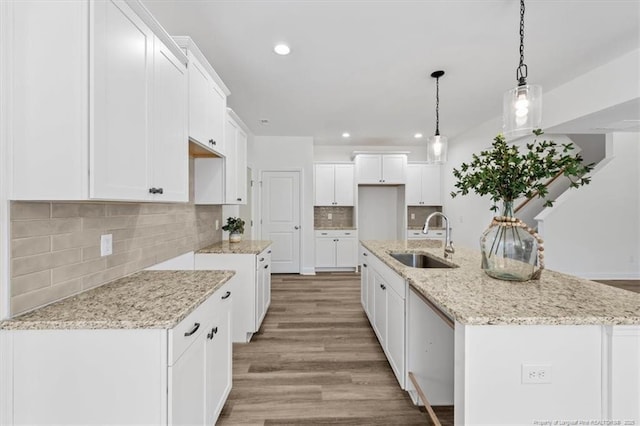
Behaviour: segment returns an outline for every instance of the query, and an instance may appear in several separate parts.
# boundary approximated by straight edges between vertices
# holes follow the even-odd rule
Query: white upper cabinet
[[[420,163],[410,163],[407,168],[407,172],[406,195],[407,205],[414,206],[418,206],[422,205],[429,206],[438,206],[442,205],[441,170],[439,165]]]
[[[206,149],[222,156],[226,155],[225,139],[226,107],[226,99],[230,92],[210,64],[190,37],[173,37],[177,44],[183,48],[189,59],[188,86],[189,100],[189,138],[193,141]]]
[[[354,164],[326,164],[320,163],[315,165],[315,183],[314,204],[317,206],[354,206]]]
[[[407,156],[404,154],[357,154],[355,158],[357,181],[358,184],[388,184],[397,185],[406,183],[406,176]]]
[[[225,146],[226,156],[222,158],[195,158],[195,204],[246,204],[247,190],[247,137],[246,126],[232,110],[228,108],[225,127]]]
[[[11,200],[82,200],[93,199],[143,201],[188,201],[186,119],[186,56],[139,2],[110,0],[97,2],[9,2],[3,11],[10,15],[7,30],[11,37],[2,39],[2,54],[14,58],[9,64],[11,79],[6,81],[11,153]]]

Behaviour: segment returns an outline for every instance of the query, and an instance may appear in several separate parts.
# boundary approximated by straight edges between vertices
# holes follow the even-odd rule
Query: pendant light
[[[432,72],[431,77],[436,78],[436,128],[435,135],[428,138],[427,143],[427,162],[432,163],[441,164],[446,162],[447,156],[447,137],[440,135],[439,128],[439,78],[443,76],[445,72],[441,70]]]
[[[524,0],[520,0],[520,61],[516,73],[518,83],[516,87],[506,92],[503,99],[503,132],[506,138],[511,138],[518,137],[530,134],[534,130],[540,128],[541,120],[542,98],[542,91],[541,86],[527,84],[528,70],[527,66],[524,62],[524,23],[525,5]]]

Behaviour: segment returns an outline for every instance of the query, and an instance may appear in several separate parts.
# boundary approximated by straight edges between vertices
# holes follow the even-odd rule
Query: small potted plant
[[[502,215],[494,218],[489,228],[481,235],[482,268],[489,276],[503,280],[524,281],[531,279],[539,279],[544,259],[542,240],[535,231],[514,216],[514,201],[523,196],[529,198],[537,197],[545,199],[545,206],[551,207],[554,201],[547,198],[548,193],[547,182],[559,175],[563,175],[569,179],[571,187],[577,188],[590,182],[590,178],[584,175],[593,170],[593,164],[584,165],[579,154],[573,155],[574,145],[570,143],[559,145],[552,141],[535,141],[526,144],[526,149],[513,145],[507,144],[504,136],[500,134],[495,137],[491,148],[478,154],[473,154],[471,163],[462,163],[459,169],[453,169],[453,175],[458,180],[450,196],[465,195],[472,191],[481,196],[490,195],[493,205],[490,210],[498,211],[497,202],[503,202]],[[544,133],[539,129],[532,132],[536,137]],[[536,263],[539,268],[535,270]]]
[[[227,217],[227,224],[222,227],[223,230],[229,232],[229,241],[232,243],[241,241],[241,235],[243,234],[244,230],[245,221],[243,219],[235,217]]]

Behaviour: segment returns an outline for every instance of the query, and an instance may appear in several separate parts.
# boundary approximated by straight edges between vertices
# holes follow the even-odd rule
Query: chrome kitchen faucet
[[[429,230],[429,223],[431,219],[435,216],[440,216],[444,219],[445,223],[445,235],[444,258],[449,259],[454,254],[455,250],[452,244],[451,237],[451,229],[449,225],[449,220],[447,216],[440,212],[433,212],[426,218],[422,233],[427,234]]]

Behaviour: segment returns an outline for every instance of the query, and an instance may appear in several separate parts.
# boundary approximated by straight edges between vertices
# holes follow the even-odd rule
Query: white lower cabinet
[[[315,266],[317,270],[328,270],[340,268],[357,268],[358,263],[357,248],[358,244],[357,237],[357,232],[354,230],[319,230],[315,232]]]
[[[362,296],[364,308],[386,356],[402,389],[405,389],[406,363],[405,333],[406,329],[406,302],[407,284],[404,279],[395,273],[367,250],[360,245],[362,268],[367,270],[361,276],[361,289],[367,294]]]
[[[0,330],[0,377],[12,377],[0,383],[0,425],[26,424],[53,424],[76,425],[99,424],[210,425],[215,423],[230,391],[232,370],[230,320],[234,277],[214,293],[172,329],[98,329]]]
[[[249,342],[253,334],[258,331],[270,304],[271,298],[271,245],[258,254],[239,254],[197,253],[195,257],[194,266],[196,270],[235,270],[236,274],[234,278],[236,280],[233,305],[237,308],[232,310],[232,342]]]

